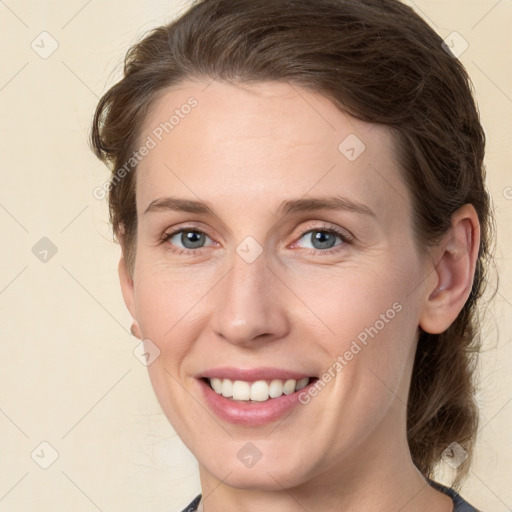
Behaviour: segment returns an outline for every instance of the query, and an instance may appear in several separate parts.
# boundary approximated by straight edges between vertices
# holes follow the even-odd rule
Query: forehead
[[[367,204],[382,217],[390,216],[392,210],[402,210],[401,216],[408,207],[408,193],[400,177],[392,132],[385,126],[363,122],[341,111],[326,97],[289,83],[265,82],[248,85],[223,83],[215,81],[188,81],[165,91],[153,102],[141,130],[139,144],[152,140],[154,145],[137,167],[137,205],[139,213],[155,198],[175,194],[196,199],[194,195],[226,202],[235,201],[272,201],[279,191],[280,198],[341,192]]]

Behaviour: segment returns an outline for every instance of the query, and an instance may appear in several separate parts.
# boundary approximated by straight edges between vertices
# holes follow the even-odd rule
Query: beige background
[[[0,0],[0,150],[2,181],[0,192],[1,259],[0,272],[0,327],[2,351],[0,366],[0,511],[144,511],[169,512],[181,510],[199,490],[196,463],[169,426],[156,401],[145,368],[133,354],[138,341],[129,334],[131,319],[123,303],[117,279],[118,246],[112,244],[105,201],[96,200],[91,192],[108,178],[108,172],[85,145],[92,113],[100,95],[119,78],[120,64],[126,50],[144,31],[172,19],[187,2],[62,0],[46,1]],[[456,30],[470,46],[460,57],[473,80],[488,141],[487,155],[488,185],[495,203],[499,240],[496,254],[500,271],[500,287],[485,324],[486,348],[482,357],[480,402],[482,418],[475,464],[461,494],[484,512],[512,511],[512,450],[509,433],[512,423],[511,333],[512,303],[510,260],[512,251],[510,223],[512,219],[511,131],[512,105],[511,39],[512,7],[511,0],[416,0],[413,4],[443,38]],[[46,246],[35,246],[45,236],[57,247],[56,255],[40,253]],[[52,461],[52,448],[59,456],[47,470],[39,467]],[[54,41],[59,45],[51,56],[46,55]],[[439,478],[450,477],[445,465]]]

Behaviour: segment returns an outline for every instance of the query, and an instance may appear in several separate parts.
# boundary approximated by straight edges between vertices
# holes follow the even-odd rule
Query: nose
[[[214,311],[211,319],[213,331],[228,342],[239,346],[253,347],[285,336],[289,328],[289,320],[286,310],[286,288],[276,276],[274,271],[267,266],[265,253],[261,254],[255,261],[248,263],[235,252],[231,269],[224,277],[216,288]]]

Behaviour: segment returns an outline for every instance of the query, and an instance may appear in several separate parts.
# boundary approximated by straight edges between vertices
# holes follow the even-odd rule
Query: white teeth
[[[269,396],[268,393],[269,387],[264,380],[253,382],[250,389],[250,399],[254,401],[263,401],[267,400]]]
[[[222,382],[221,380],[217,378],[214,378],[210,380],[211,385],[215,392],[219,394],[222,394]]]
[[[222,382],[221,394],[225,397],[232,397],[233,395],[233,382],[228,379],[224,379]]]
[[[269,389],[268,394],[271,398],[276,398],[282,395],[283,393],[283,382],[280,380],[275,379],[271,381]]]
[[[286,380],[274,379],[270,381],[261,380],[250,383],[246,381],[214,378],[208,379],[213,390],[218,394],[234,400],[245,401],[249,400],[263,402],[271,398],[278,398],[284,394],[289,395],[304,388],[309,383],[309,378],[306,377],[299,380],[290,379]]]
[[[251,395],[251,385],[247,382],[238,380],[233,382],[232,391],[232,396],[234,400],[249,400]]]
[[[287,380],[284,385],[283,388],[283,390],[284,394],[288,395],[294,392],[295,391],[296,381],[294,380]]]

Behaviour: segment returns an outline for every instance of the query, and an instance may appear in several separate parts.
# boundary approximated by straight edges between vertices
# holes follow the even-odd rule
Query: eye
[[[182,227],[173,231],[165,233],[162,237],[162,243],[166,243],[166,247],[172,252],[181,255],[192,255],[197,254],[198,250],[215,244],[208,235],[199,229],[192,227]],[[303,247],[306,249],[311,249],[308,254],[315,255],[336,252],[341,250],[341,246],[352,243],[351,237],[332,227],[327,227],[319,226],[314,229],[310,229],[302,234],[299,239],[307,241],[311,245]],[[207,240],[213,243],[205,245]],[[339,239],[340,243],[336,243],[336,239]]]
[[[310,245],[303,248],[314,249],[308,252],[311,254],[316,254],[320,253],[324,254],[338,251],[340,246],[344,245],[351,242],[350,238],[348,236],[334,228],[330,227],[318,227],[304,232],[300,238],[300,240],[306,240]],[[336,243],[336,239],[340,239],[340,243]]]
[[[203,248],[206,240],[211,240],[204,232],[198,229],[186,228],[183,227],[178,230],[165,233],[162,239],[163,242],[169,242],[168,248],[173,252],[181,254],[192,254],[199,249]]]

